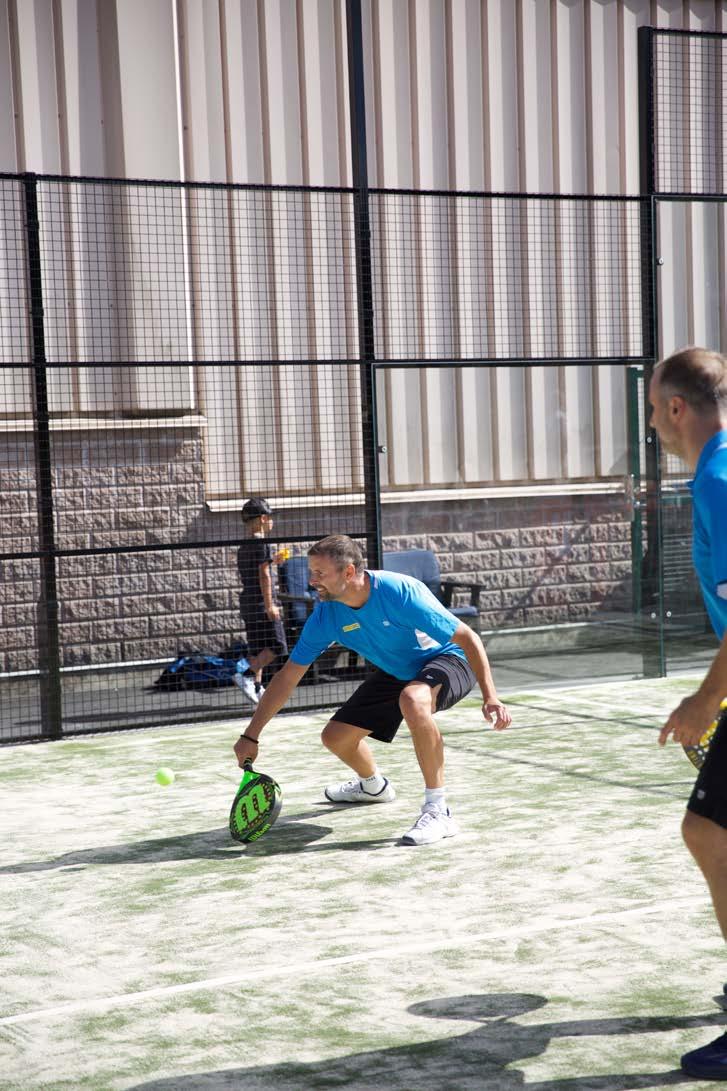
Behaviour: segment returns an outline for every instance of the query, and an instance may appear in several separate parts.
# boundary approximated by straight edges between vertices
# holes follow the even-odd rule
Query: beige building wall
[[[75,175],[246,183],[351,185],[345,0],[0,0],[0,169]],[[727,0],[362,0],[371,186],[469,191],[634,195],[639,187],[637,28],[641,26],[727,31]],[[619,477],[625,471],[624,376],[620,366],[503,368],[494,371],[396,370],[380,376],[382,430],[391,450],[381,470],[385,488]],[[706,205],[662,205],[659,214],[660,351],[688,342],[725,346],[725,209]],[[181,369],[170,369],[163,382],[140,369],[120,377],[87,373],[70,383],[59,372],[53,408],[85,414],[125,405],[136,411],[210,411],[208,442],[239,427],[253,449],[258,440],[209,369],[197,384]],[[344,328],[331,331],[330,270],[324,262],[305,272],[313,287],[300,314],[287,308],[269,316],[279,335],[299,355],[325,353],[334,342],[355,356],[356,344],[349,283]],[[48,343],[64,360],[99,358],[99,320],[82,313],[89,286],[82,254],[74,253],[73,210],[61,210],[71,228],[61,232],[68,262]],[[188,302],[201,290],[207,295],[204,323],[151,345],[156,359],[234,358],[255,352],[254,338],[220,322],[214,305],[215,277],[187,284]],[[184,196],[172,213],[180,263],[193,247],[201,209]],[[429,317],[417,332],[425,356],[452,343]],[[285,253],[299,217],[290,209],[276,221],[276,252]],[[235,265],[224,226],[214,244],[220,282]],[[147,336],[133,325],[112,337],[115,360]],[[234,476],[209,482],[212,494],[234,497],[245,483]],[[529,321],[533,349],[537,353],[541,315],[536,291]],[[268,271],[283,301],[291,272],[277,268]],[[234,286],[243,312],[250,283],[238,276]],[[260,373],[262,384],[296,383],[299,372],[278,379]],[[436,295],[438,286],[422,267],[422,292]],[[142,243],[132,257],[142,271],[149,264]],[[146,300],[162,287],[136,280]],[[67,329],[61,317],[75,299],[76,317]],[[95,283],[92,290],[112,298],[115,285]],[[346,211],[336,231],[351,235]],[[409,435],[389,427],[406,418]],[[438,211],[424,214],[436,230]],[[606,336],[596,348],[609,355]],[[346,456],[358,467],[359,452]]]
[[[0,169],[77,175],[248,183],[350,185],[345,0],[0,0]],[[639,185],[636,36],[639,25],[703,31],[727,31],[727,0],[362,0],[371,186],[522,192],[635,194]]]

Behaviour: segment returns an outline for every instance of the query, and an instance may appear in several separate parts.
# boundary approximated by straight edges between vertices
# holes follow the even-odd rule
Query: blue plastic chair
[[[280,597],[286,608],[286,617],[292,629],[298,631],[302,628],[318,600],[318,595],[309,585],[309,568],[307,555],[291,557],[279,567]]]

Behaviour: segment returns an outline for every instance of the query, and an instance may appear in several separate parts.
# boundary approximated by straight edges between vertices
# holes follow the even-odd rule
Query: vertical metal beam
[[[645,196],[654,194],[655,190],[654,97],[653,79],[654,29],[647,26],[640,26],[637,31],[639,115],[640,172],[640,193]]]
[[[37,194],[37,180],[34,174],[26,174],[23,181],[26,213],[26,235],[32,347],[34,410],[34,440],[41,588],[37,606],[37,639],[38,643],[41,728],[44,737],[59,739],[62,735],[62,704],[60,666],[51,448],[47,383],[40,239]]]
[[[631,529],[632,585],[632,613],[640,616],[642,608],[642,589],[643,521],[641,507],[641,458],[640,441],[643,410],[643,399],[640,394],[640,385],[643,385],[643,368],[629,366],[626,370],[627,402],[627,456],[626,499],[629,510]]]
[[[382,567],[381,515],[378,459],[379,455],[377,419],[374,322],[369,201],[367,159],[364,65],[360,0],[346,0],[348,68],[354,214],[354,228],[357,282],[357,303],[361,393],[365,510],[368,564],[374,568]]]
[[[642,618],[655,621],[654,633],[648,626],[644,634],[643,649],[643,668],[645,676],[664,676],[666,672],[664,641],[663,566],[661,524],[661,480],[658,438],[648,425],[649,415],[648,390],[655,363],[658,359],[657,229],[655,188],[656,184],[655,128],[654,107],[654,29],[641,26],[638,31],[638,71],[639,111],[641,212],[641,281],[643,355],[652,358],[644,367],[643,408],[645,424],[646,530],[646,550],[642,562],[640,557],[633,560],[642,563],[641,600]]]

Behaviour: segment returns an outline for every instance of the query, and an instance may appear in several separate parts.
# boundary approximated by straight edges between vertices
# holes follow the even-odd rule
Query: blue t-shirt
[[[368,601],[357,609],[336,601],[319,602],[306,622],[299,639],[289,657],[299,665],[309,665],[331,644],[335,642],[353,650],[384,671],[403,681],[409,681],[417,676],[425,664],[440,654],[453,654],[465,658],[463,650],[449,640],[460,624],[456,617],[442,605],[423,583],[409,576],[384,571],[368,571],[370,591]]]
[[[703,448],[698,461],[694,478],[689,484],[693,499],[693,538],[692,555],[708,614],[717,635],[721,641],[727,627],[727,429],[715,434]]]

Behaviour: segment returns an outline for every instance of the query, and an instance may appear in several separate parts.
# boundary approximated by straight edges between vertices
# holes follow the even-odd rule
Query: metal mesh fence
[[[725,96],[727,89],[727,38],[724,34],[641,28],[643,53],[642,156],[648,188],[656,197],[657,220],[667,236],[676,223],[673,257],[675,265],[686,270],[685,283],[699,283],[695,291],[704,293],[705,328],[713,332],[695,339],[718,347],[721,276],[712,271],[721,267],[723,201],[727,194]],[[659,594],[662,610],[662,669],[682,669],[691,665],[701,649],[707,663],[714,652],[714,637],[704,607],[692,560],[692,505],[687,483],[693,474],[681,460],[663,450],[659,452],[658,476],[659,558]],[[704,232],[704,266],[698,269],[692,252],[690,230],[700,231]],[[690,225],[683,239],[678,239],[680,216]]]
[[[724,35],[660,30],[654,33],[653,76],[654,115],[653,124],[654,183],[656,193],[687,193],[697,195],[722,195],[727,191],[727,154],[725,106],[727,99],[727,40]]]
[[[357,359],[352,194],[341,190],[312,191],[41,179],[37,186],[48,361],[140,364],[145,362]]]
[[[660,452],[661,489],[659,494],[660,514],[661,572],[661,589],[665,630],[667,665],[674,666],[670,659],[685,659],[683,652],[678,651],[679,639],[690,633],[694,648],[699,643],[712,645],[714,638],[704,604],[692,557],[692,503],[688,483],[693,476],[692,470],[677,456],[667,452],[661,447]],[[670,648],[670,640],[678,646]]]
[[[644,208],[638,199],[586,199],[376,192],[372,194],[372,264],[377,360],[499,360],[639,358],[649,354],[649,327],[643,325],[643,300],[650,269],[642,264],[645,231]]]
[[[354,201],[350,191],[287,190],[43,179],[36,183],[47,361],[56,364],[113,364],[359,360]],[[370,197],[372,282],[377,360],[628,359],[650,355],[649,330],[643,323],[643,300],[651,272],[642,262],[646,228],[645,206],[639,199],[503,197],[476,194],[372,193]],[[23,182],[0,179],[0,226],[9,260],[5,273],[8,290],[0,305],[14,334],[3,342],[3,360],[27,359],[28,333],[19,317],[28,310],[25,263]],[[134,408],[165,408],[165,399],[184,390],[185,373],[170,371],[164,385],[115,369],[106,381],[107,402],[92,402],[100,411],[124,400]]]
[[[580,579],[606,589],[600,599],[579,587],[580,602],[558,601],[554,590],[516,591],[510,573],[500,578],[518,601],[510,610],[483,603],[479,616],[518,622],[588,618],[606,598],[618,614],[624,613],[624,522],[614,482],[622,471],[622,384],[608,369],[651,353],[648,209],[642,200],[371,192],[371,284],[362,279],[360,205],[350,190],[214,186],[4,176],[0,180],[0,322],[5,333],[0,354],[0,416],[2,430],[0,564],[4,590],[0,677],[5,709],[0,738],[31,737],[246,711],[233,684],[161,688],[155,685],[164,667],[180,655],[210,654],[234,663],[261,640],[278,641],[262,616],[259,569],[240,558],[253,539],[240,514],[246,499],[262,496],[274,510],[272,525],[256,528],[290,648],[312,605],[304,552],[327,533],[348,533],[373,555],[381,540],[379,473],[399,495],[435,485],[599,477],[612,500],[588,509],[588,520],[604,520],[600,539],[577,541],[579,561],[604,557],[608,579],[595,567]],[[335,706],[349,693],[366,665],[334,647],[309,672],[291,707]],[[453,571],[477,533],[474,524],[452,548],[457,509],[447,510],[445,537],[434,539],[426,505],[390,526],[387,549],[435,548]],[[444,370],[417,370],[417,363],[562,363],[496,379],[473,367],[466,381],[449,382]],[[374,384],[374,368],[387,362],[410,369],[411,380],[398,385],[393,372]],[[552,511],[534,507],[530,537],[539,518],[570,523],[568,503]],[[469,442],[485,417],[473,412],[475,399],[492,422],[492,443]],[[368,313],[373,319],[373,354],[364,360],[359,330]],[[410,435],[412,383],[418,388],[421,435]],[[513,566],[513,556],[498,546],[476,561]],[[524,536],[522,570],[543,579],[541,558],[533,565]],[[567,364],[588,362],[600,369],[568,373]],[[582,536],[581,504],[573,515]]]
[[[270,376],[266,388],[259,368],[251,376],[239,365],[190,368],[175,390],[184,394],[176,408],[165,365],[146,367],[146,389],[167,398],[167,409],[133,413],[118,395],[117,370],[78,365],[74,368],[0,369],[0,402],[16,411],[4,420],[1,484],[0,576],[3,585],[0,678],[4,707],[0,738],[30,737],[55,730],[43,701],[43,676],[49,668],[47,641],[55,638],[62,693],[62,724],[64,732],[245,712],[230,672],[218,686],[198,679],[187,688],[154,686],[165,666],[179,656],[214,655],[233,667],[236,660],[273,645],[280,666],[313,605],[308,587],[305,551],[312,542],[329,533],[347,532],[366,548],[370,529],[361,470],[368,440],[362,433],[360,367],[308,364]],[[312,669],[297,697],[298,708],[321,704],[324,683],[326,703],[340,702],[360,675],[363,665],[329,656]],[[49,412],[47,446],[39,445],[31,388],[36,369],[48,377],[49,405],[68,409]],[[241,508],[250,497],[266,499],[274,515],[244,522]],[[280,606],[282,632],[267,608],[260,564],[271,579],[270,597]],[[50,603],[38,559],[51,565],[55,585]],[[46,467],[50,472],[51,490],[40,498],[36,485]],[[104,409],[82,412],[91,394]],[[39,535],[38,510],[49,524]],[[205,413],[197,402],[198,390],[205,394]],[[239,423],[245,417],[245,442],[241,443]]]

